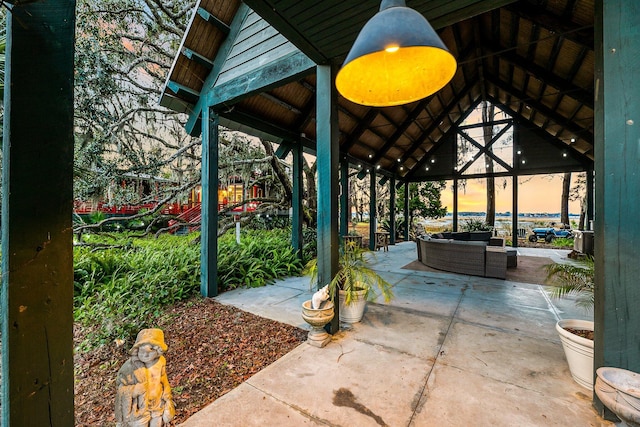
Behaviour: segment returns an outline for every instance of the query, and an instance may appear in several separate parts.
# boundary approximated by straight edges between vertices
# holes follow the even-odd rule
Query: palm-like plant
[[[594,304],[594,261],[592,257],[588,257],[581,261],[581,265],[569,264],[550,264],[545,266],[547,273],[547,278],[555,287],[552,293],[552,297],[561,298],[570,295],[576,295],[576,305],[588,309],[592,309]]]
[[[329,284],[330,297],[333,301],[337,290],[342,290],[345,294],[345,304],[349,305],[358,298],[356,292],[366,290],[365,297],[368,300],[373,300],[377,297],[379,292],[387,303],[393,298],[392,285],[371,268],[368,260],[365,256],[366,251],[355,244],[355,242],[348,242],[341,246],[339,257],[339,269],[337,273]],[[310,281],[312,287],[317,283],[317,258],[309,262],[305,268],[305,273],[310,275]]]

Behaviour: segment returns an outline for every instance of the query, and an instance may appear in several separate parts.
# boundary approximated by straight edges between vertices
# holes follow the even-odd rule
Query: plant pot
[[[593,341],[576,335],[564,329],[567,328],[587,330],[594,331],[594,323],[590,321],[571,319],[565,319],[556,322],[556,329],[560,337],[572,377],[578,384],[590,390],[593,390],[593,377],[594,373],[593,350],[594,345]]]
[[[346,293],[342,290],[339,290],[339,317],[341,322],[350,323],[358,323],[363,317],[366,304],[366,290],[356,291],[353,292],[353,297],[351,300],[349,305],[345,304]]]
[[[334,303],[331,301],[326,301],[322,304],[321,308],[313,309],[311,300],[308,300],[302,303],[302,317],[312,328],[308,335],[307,344],[318,347],[324,347],[327,343],[331,341],[331,336],[322,328],[334,318]]]

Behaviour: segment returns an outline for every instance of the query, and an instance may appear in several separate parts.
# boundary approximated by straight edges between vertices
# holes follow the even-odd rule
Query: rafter
[[[450,135],[457,132],[457,126],[465,120],[482,100],[477,98],[471,106],[467,110],[467,112],[460,117],[454,122],[452,122],[452,125],[447,133],[443,134],[439,140],[433,145],[429,151],[425,151],[425,153],[407,173],[403,178],[410,180],[412,176],[416,174],[424,165],[428,161],[429,157],[429,153],[435,150],[448,140]]]
[[[391,147],[392,148],[397,141],[411,125],[424,110],[433,97],[429,97],[420,101],[417,105],[406,118],[401,125],[397,127],[395,132],[387,140],[383,146],[378,151],[372,160],[372,163],[376,164],[380,159],[384,157]]]
[[[341,151],[348,152],[355,143],[360,137],[368,128],[369,126],[377,116],[379,111],[377,108],[371,108],[362,119],[358,119],[357,124],[355,128],[347,137],[341,145]]]
[[[474,85],[467,84],[452,101],[436,118],[432,123],[432,125],[424,132],[421,135],[405,152],[402,156],[400,164],[404,163],[430,136],[431,133],[438,127],[440,122],[444,120],[463,98],[470,92]],[[394,165],[394,171],[396,166],[398,165]]]
[[[529,99],[528,95],[512,87],[509,87],[503,82],[491,75],[485,76],[488,81],[499,89],[511,94],[513,96],[520,99],[521,102],[530,105],[533,109],[537,110],[542,114],[550,118],[559,125],[563,127],[593,145],[593,135],[589,130],[575,124],[567,118],[560,115],[546,106]]]
[[[545,28],[552,33],[561,35],[579,45],[584,46],[592,50],[594,49],[594,32],[591,30],[592,26],[579,27],[570,21],[548,12],[542,8],[525,1],[512,5],[506,6],[507,10],[519,16]]]

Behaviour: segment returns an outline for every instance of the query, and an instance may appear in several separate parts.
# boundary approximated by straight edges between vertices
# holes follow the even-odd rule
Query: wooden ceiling
[[[408,0],[407,5],[422,13],[433,25],[458,62],[458,69],[452,81],[435,95],[417,102],[397,107],[373,108],[358,105],[339,97],[340,149],[356,163],[380,166],[380,172],[411,180],[428,179],[427,174],[417,171],[437,148],[447,141],[467,114],[483,100],[490,101],[519,121],[523,128],[571,154],[585,169],[592,167],[594,156],[594,0],[456,0],[445,2],[434,0]],[[379,1],[348,1],[244,0],[247,4],[315,63],[342,62],[360,29],[379,7]],[[235,99],[233,105],[226,104],[219,114],[243,125],[242,131],[284,139],[303,134],[310,141],[315,140],[315,76],[312,68],[308,75],[259,93],[250,93]],[[201,12],[195,14],[165,88],[163,105],[187,112],[193,111],[203,90],[203,83],[215,65],[216,54],[239,6],[239,1],[203,0],[198,8],[219,19],[217,25],[206,25]]]

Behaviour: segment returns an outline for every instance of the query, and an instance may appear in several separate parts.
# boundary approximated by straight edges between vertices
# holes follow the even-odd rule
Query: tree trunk
[[[317,166],[315,162],[310,167],[307,161],[303,156],[303,170],[306,180],[306,199],[308,211],[305,215],[308,222],[308,226],[315,227],[317,220],[317,191],[315,175]]]
[[[486,198],[487,202],[486,211],[486,217],[485,221],[489,226],[494,226],[495,222],[495,179],[492,175],[486,178]],[[488,146],[493,136],[493,124],[489,124],[493,121],[495,105],[485,102],[483,104],[482,114],[483,118],[483,134],[485,146]],[[486,174],[492,174],[494,169],[493,159],[490,155],[485,155],[486,169]],[[488,147],[488,151],[492,151],[492,147]]]
[[[566,225],[570,225],[569,214],[569,200],[571,177],[571,172],[565,172],[563,178],[562,190],[561,205],[561,223]]]

